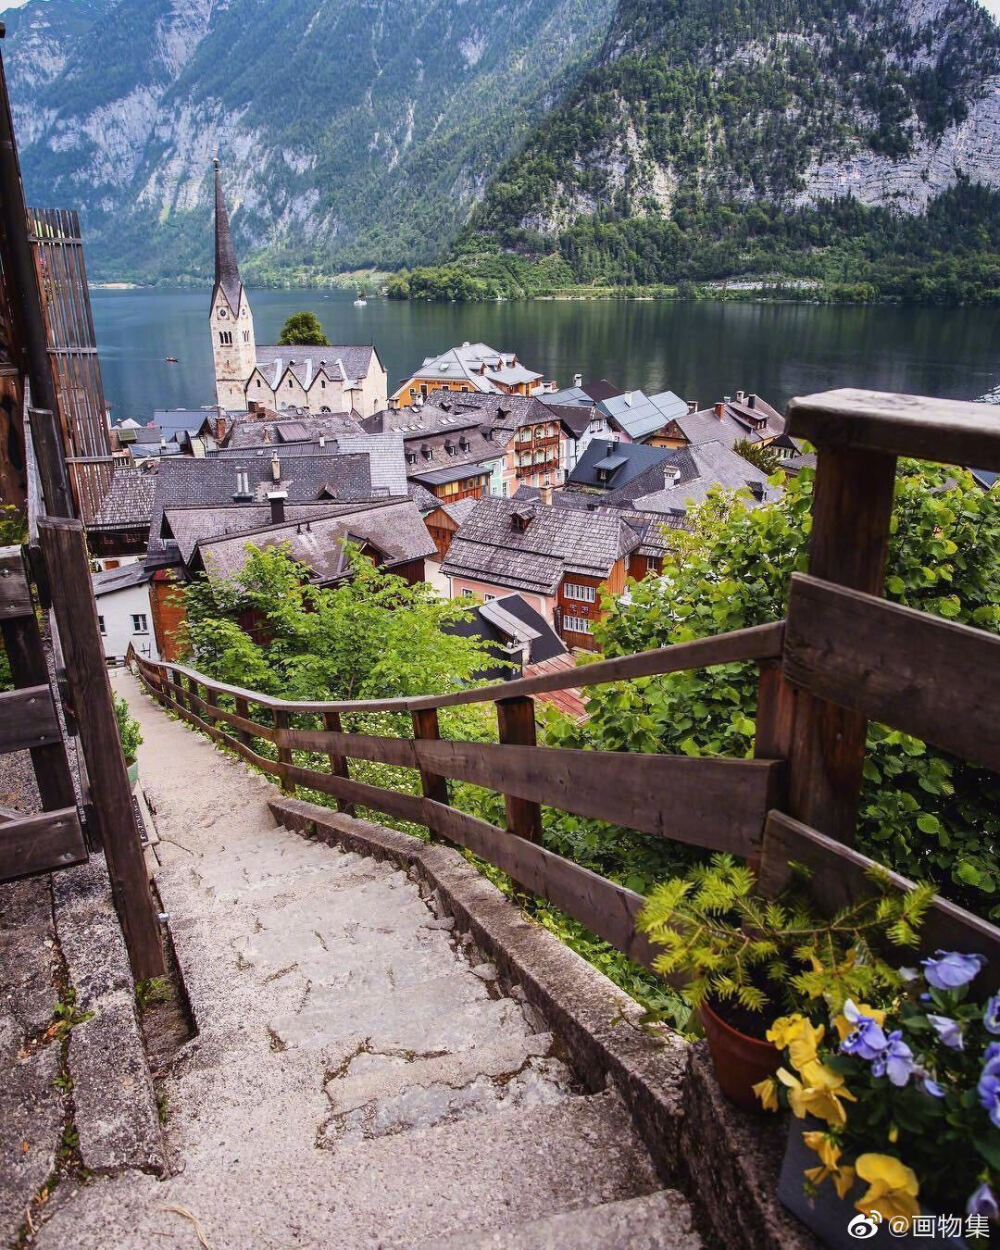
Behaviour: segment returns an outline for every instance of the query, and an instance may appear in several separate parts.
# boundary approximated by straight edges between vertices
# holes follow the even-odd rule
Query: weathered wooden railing
[[[819,445],[810,573],[793,575],[786,620],[551,674],[429,697],[347,702],[295,702],[225,685],[183,666],[133,658],[146,689],[190,722],[273,777],[290,793],[300,786],[335,797],[342,811],[361,805],[420,825],[487,860],[640,963],[650,964],[654,952],[634,925],[643,897],[540,846],[540,804],[702,848],[731,852],[757,863],[764,892],[775,894],[788,880],[790,860],[813,868],[813,889],[820,903],[834,907],[871,888],[866,874],[872,863],[851,847],[868,717],[1000,772],[1000,738],[996,700],[1000,670],[1000,637],[883,601],[870,591],[881,589],[888,538],[896,452],[1000,467],[1000,418],[975,405],[837,392],[792,403],[789,428]],[[755,759],[725,759],[537,747],[532,695],[739,662],[757,662],[759,681]],[[987,955],[991,983],[1000,981],[1000,929],[938,897],[922,930],[924,947],[950,946]],[[437,723],[440,709],[474,703],[496,704],[499,744],[443,740]],[[506,829],[450,806],[448,779],[475,784],[505,796]],[[349,758],[420,770],[421,795],[374,786],[350,777]],[[374,712],[404,713],[412,717],[412,739],[342,731],[343,715]],[[327,755],[327,771],[295,764],[294,751]],[[255,750],[255,739],[274,745],[275,760]],[[322,718],[324,729],[300,727],[304,718]],[[889,874],[897,889],[912,889],[911,881]]]

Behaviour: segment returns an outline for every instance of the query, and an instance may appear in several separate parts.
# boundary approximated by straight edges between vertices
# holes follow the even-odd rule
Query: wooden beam
[[[64,653],[68,691],[77,719],[101,841],[105,852],[113,894],[136,980],[163,975],[165,968],[157,911],[153,902],[120,741],[99,629],[83,529],[79,521],[50,518],[39,520],[39,539],[53,593],[53,606]]]
[[[295,784],[289,775],[289,767],[293,762],[292,750],[286,746],[279,745],[277,750],[280,782],[283,792],[294,795],[295,791]],[[289,713],[276,707],[273,712],[275,735],[275,741],[279,741],[282,731],[287,731],[289,727]]]
[[[423,767],[420,770],[421,785],[424,796],[438,805],[447,807],[450,801],[448,785],[445,776]],[[412,712],[412,721],[415,740],[419,740],[422,744],[436,741],[440,738],[437,710],[433,708]],[[432,833],[444,836],[438,825],[428,824]]]
[[[9,619],[33,615],[34,610],[21,548],[16,546],[0,547],[0,619]]]
[[[530,697],[521,696],[496,702],[500,744],[535,748],[537,744],[534,702]],[[520,837],[536,844],[542,841],[542,825],[541,808],[539,802],[523,798],[511,793],[504,793],[508,830]]]
[[[331,774],[349,779],[350,775],[348,762],[344,755],[332,750],[328,754]],[[334,710],[323,713],[324,728],[327,732],[336,733],[342,732],[342,724],[340,714]],[[343,800],[338,800],[338,810],[352,817],[355,813],[353,805]]]
[[[774,898],[791,880],[790,861],[803,864],[812,871],[811,892],[825,911],[833,912],[874,893],[875,888],[868,875],[876,862],[780,812],[773,811],[768,814],[758,884],[766,896]],[[1000,983],[1000,928],[936,895],[920,932],[920,949],[924,954],[940,948],[985,955],[988,963],[981,976],[992,990]],[[915,884],[899,874],[882,869],[895,889],[909,893]]]
[[[32,816],[5,820],[0,825],[0,882],[31,874],[52,871],[87,861],[88,857],[77,809],[73,806]]]
[[[874,452],[892,456],[904,456],[976,468],[1000,470],[1000,413],[989,405],[927,397],[853,389],[839,389],[792,399],[787,410],[786,432],[793,437],[807,439],[821,448],[849,447],[861,453]]]
[[[813,497],[809,568],[812,575],[871,594],[882,593],[895,485],[895,459],[892,455],[820,447]],[[791,815],[847,844],[854,839],[865,752],[867,722],[863,715],[827,703],[804,692],[797,699],[789,762],[788,805]]]
[[[0,692],[0,754],[46,746],[61,741],[60,727],[49,684]]]
[[[1000,689],[1000,637],[796,573],[791,580],[784,669],[788,681],[815,696],[912,735],[966,759],[1000,772],[997,694]]]

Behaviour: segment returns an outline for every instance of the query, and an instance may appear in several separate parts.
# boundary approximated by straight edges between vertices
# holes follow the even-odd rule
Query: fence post
[[[873,595],[883,593],[895,483],[896,457],[891,454],[820,445],[813,493],[809,572],[816,577]],[[864,763],[867,721],[863,715],[837,707],[800,690],[797,695],[791,745],[788,784],[788,810],[793,817],[843,843],[853,845]]]
[[[531,697],[521,696],[496,701],[496,706],[500,743],[504,745],[516,745],[533,747],[537,746],[534,702]],[[542,839],[541,807],[538,803],[514,796],[504,795],[508,830],[518,836],[533,842],[540,843]]]
[[[53,594],[53,607],[64,653],[67,686],[78,720],[80,740],[88,772],[93,803],[116,906],[124,934],[134,977],[138,980],[163,975],[165,968],[157,912],[152,898],[118,731],[100,635],[82,524],[66,519],[41,519],[38,524],[40,544]]]
[[[280,771],[279,775],[281,788],[284,793],[294,795],[296,791],[296,784],[288,779],[287,767],[293,763],[292,749],[278,745],[277,754]],[[289,729],[289,713],[283,709],[275,708],[273,712],[274,725],[277,732]]]
[[[440,736],[437,708],[428,708],[412,712],[412,721],[415,740],[439,740]],[[447,779],[434,773],[420,769],[420,776],[423,795],[427,798],[446,805],[450,804]],[[427,822],[431,833],[443,838],[433,819]]]
[[[249,702],[246,698],[236,697],[235,702],[236,714],[248,720],[251,719]],[[241,744],[253,750],[254,735],[242,728],[236,728],[236,734]]]
[[[330,774],[347,779],[350,777],[348,763],[345,757],[334,752],[329,752]],[[342,724],[339,712],[335,711],[323,712],[324,729],[328,732],[342,733]],[[351,816],[355,816],[355,806],[349,802],[338,798],[337,803],[338,811]]]

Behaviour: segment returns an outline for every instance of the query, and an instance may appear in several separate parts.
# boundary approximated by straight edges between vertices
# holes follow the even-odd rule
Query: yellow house
[[[407,407],[420,404],[434,391],[446,391],[470,393],[494,393],[529,396],[551,389],[540,374],[529,369],[520,362],[514,353],[498,351],[485,344],[464,342],[460,347],[453,348],[438,356],[426,358],[418,370],[398,388],[389,401],[390,407]]]

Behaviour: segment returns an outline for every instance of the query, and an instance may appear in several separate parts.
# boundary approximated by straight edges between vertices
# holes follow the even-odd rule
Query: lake
[[[974,400],[1000,387],[1000,309],[950,309],[644,301],[534,301],[471,305],[408,303],[372,298],[364,308],[354,308],[351,293],[308,289],[251,292],[257,341],[274,342],[287,315],[305,309],[317,312],[332,343],[375,343],[389,374],[389,391],[423,359],[469,339],[516,352],[527,365],[568,386],[576,373],[651,392],[669,389],[704,406],[737,389],[754,391],[781,409],[792,396],[839,386],[854,386]],[[197,407],[215,402],[207,319],[209,290],[93,290],[92,301],[106,394],[115,421],[129,416],[145,422],[157,407]]]

